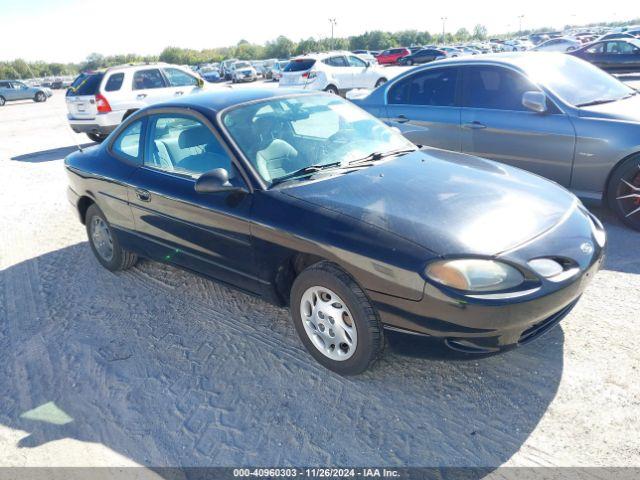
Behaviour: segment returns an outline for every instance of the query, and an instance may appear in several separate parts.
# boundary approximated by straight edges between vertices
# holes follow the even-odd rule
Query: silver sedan
[[[617,79],[585,61],[561,53],[523,52],[445,60],[409,70],[362,98],[353,100],[359,105],[399,129],[414,143],[477,155],[522,168],[548,178],[570,189],[587,203],[605,203],[630,227],[640,230],[640,94]]]

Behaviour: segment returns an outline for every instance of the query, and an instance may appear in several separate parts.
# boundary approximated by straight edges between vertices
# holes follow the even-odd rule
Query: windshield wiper
[[[363,164],[370,162],[375,161],[391,156],[406,154],[413,152],[418,150],[416,149],[398,149],[385,152],[374,152],[370,154],[365,157],[348,162],[346,165],[351,166]]]
[[[593,106],[603,104],[610,103],[620,100],[618,99],[598,99],[600,100],[596,100],[576,105],[576,107],[582,107]]]
[[[299,169],[283,176],[273,180],[272,185],[273,185],[302,176],[310,174],[326,169],[338,167],[342,166],[342,162],[338,161],[325,164],[316,164],[307,166]]]

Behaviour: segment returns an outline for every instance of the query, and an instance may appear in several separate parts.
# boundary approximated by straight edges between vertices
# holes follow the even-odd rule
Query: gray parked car
[[[408,70],[364,97],[353,101],[374,115],[397,127],[414,143],[476,155],[522,168],[548,178],[570,189],[587,203],[605,203],[628,225],[640,231],[640,96],[638,92],[593,65],[568,55],[557,53],[532,52],[489,55],[446,60]]]
[[[43,87],[31,87],[20,81],[14,80],[0,80],[0,107],[5,105],[6,101],[26,100],[30,99],[36,102],[45,102],[52,94],[51,89]]]

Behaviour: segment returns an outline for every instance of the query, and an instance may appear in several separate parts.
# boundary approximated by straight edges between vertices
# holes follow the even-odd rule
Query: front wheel
[[[636,230],[640,231],[640,153],[630,158],[624,162],[614,170],[609,181],[607,192],[607,198],[609,206],[620,219],[628,226]]]
[[[293,283],[290,299],[291,312],[295,328],[301,340],[309,352],[320,364],[341,375],[354,375],[364,372],[381,356],[384,345],[384,336],[382,327],[377,314],[365,293],[349,275],[338,267],[328,262],[321,262],[309,267],[299,274]]]
[[[1,96],[0,97],[0,107],[4,106],[6,102],[5,98]]]
[[[137,255],[122,248],[119,243],[118,239],[106,218],[100,209],[94,204],[88,208],[85,218],[85,224],[91,249],[98,260],[104,267],[113,272],[130,268],[137,262]]]
[[[39,103],[44,102],[47,100],[46,95],[42,92],[37,92],[34,98],[34,101]]]

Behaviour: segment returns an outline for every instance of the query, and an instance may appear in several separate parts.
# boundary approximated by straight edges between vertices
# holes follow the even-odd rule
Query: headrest
[[[178,144],[181,149],[200,146],[210,143],[212,140],[212,134],[208,128],[203,125],[190,128],[181,132],[178,139]]]

